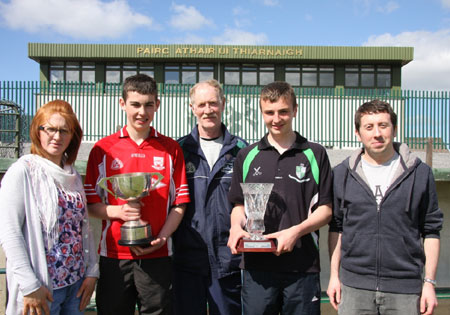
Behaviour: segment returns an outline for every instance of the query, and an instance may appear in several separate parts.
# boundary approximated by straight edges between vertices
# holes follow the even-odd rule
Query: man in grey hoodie
[[[333,218],[330,224],[329,249],[331,260],[330,280],[327,292],[330,298],[330,302],[339,314],[351,315],[368,314],[409,314],[432,314],[437,304],[435,291],[436,275],[440,245],[439,234],[442,227],[443,215],[438,206],[435,184],[431,168],[411,154],[407,145],[393,142],[397,129],[397,117],[388,103],[376,99],[360,106],[355,115],[355,134],[364,147],[358,150],[334,169],[334,183]]]

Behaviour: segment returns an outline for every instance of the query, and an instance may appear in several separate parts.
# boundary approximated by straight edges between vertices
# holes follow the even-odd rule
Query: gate
[[[22,152],[21,129],[21,110],[20,106],[13,102],[4,100],[0,100],[0,156],[3,158],[19,158]]]

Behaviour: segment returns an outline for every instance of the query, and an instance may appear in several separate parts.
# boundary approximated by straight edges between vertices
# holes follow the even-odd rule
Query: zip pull
[[[377,213],[381,212],[380,211],[380,204],[377,203]]]

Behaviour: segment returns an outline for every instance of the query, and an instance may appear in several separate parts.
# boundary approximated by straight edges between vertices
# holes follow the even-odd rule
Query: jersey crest
[[[112,161],[111,166],[111,170],[118,170],[122,168],[123,166],[123,162],[118,158],[116,158]]]
[[[165,169],[164,162],[164,158],[162,157],[155,157],[157,156],[153,157],[153,163],[152,167],[157,170],[161,170]]]
[[[306,170],[306,168],[302,162],[299,166],[296,166],[296,176],[300,179],[301,179],[305,176]]]
[[[196,169],[194,163],[193,163],[189,161],[190,162],[186,163],[186,173],[189,174],[195,173]]]
[[[309,178],[304,178],[304,177],[306,173],[306,167],[302,162],[300,165],[296,166],[296,169],[295,176],[289,174],[288,177],[298,182],[299,183],[307,182],[311,179]]]

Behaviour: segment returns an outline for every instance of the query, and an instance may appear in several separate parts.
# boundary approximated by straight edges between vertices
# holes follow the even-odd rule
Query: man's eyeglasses
[[[58,128],[46,126],[39,126],[39,130],[46,132],[49,136],[54,136],[58,131],[60,134],[60,136],[67,136],[71,134],[72,133],[68,130],[63,128]]]

